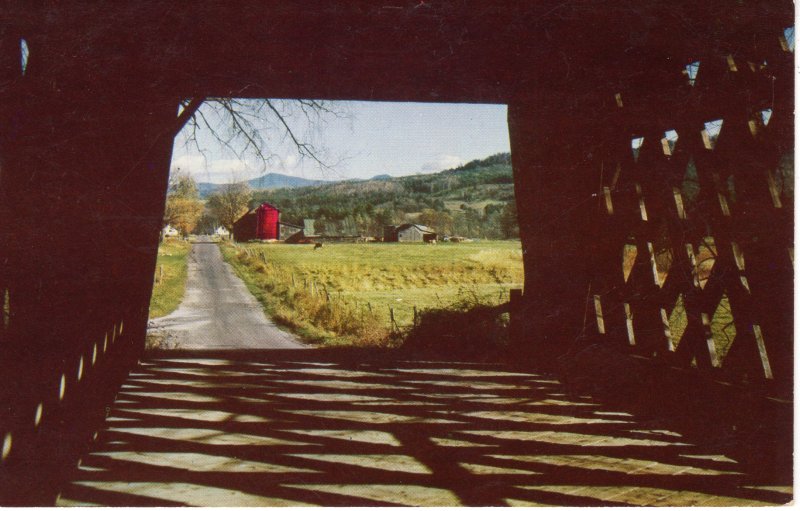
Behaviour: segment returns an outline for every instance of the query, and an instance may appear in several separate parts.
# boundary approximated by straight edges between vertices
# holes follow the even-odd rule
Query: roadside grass
[[[492,242],[455,244],[329,244],[319,251],[308,245],[264,244],[226,244],[221,247],[225,258],[277,322],[290,327],[309,340],[327,345],[393,346],[401,344],[403,335],[414,325],[414,317],[419,322],[425,311],[451,309],[463,303],[492,306],[507,302],[510,288],[521,287],[523,276],[520,242]]]
[[[161,317],[169,314],[178,308],[185,292],[188,270],[187,258],[192,245],[187,241],[168,239],[160,244],[159,248],[152,295],[150,304],[149,315],[150,319]]]

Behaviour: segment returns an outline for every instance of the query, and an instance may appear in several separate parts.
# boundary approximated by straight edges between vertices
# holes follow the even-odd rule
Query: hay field
[[[262,244],[256,243],[223,245],[223,255],[276,320],[295,329],[308,338],[328,344],[390,345],[394,334],[413,325],[415,310],[443,309],[465,304],[498,304],[508,301],[509,289],[522,287],[523,279],[521,243],[512,241],[479,241],[468,243],[412,244],[390,243],[350,244],[327,244],[319,251],[310,245]]]

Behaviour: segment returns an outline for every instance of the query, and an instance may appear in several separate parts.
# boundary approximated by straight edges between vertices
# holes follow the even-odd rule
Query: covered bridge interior
[[[299,2],[284,0],[277,2],[49,2],[7,1],[0,17],[0,296],[4,309],[0,332],[0,442],[0,502],[48,503],[47,482],[58,478],[60,464],[78,455],[104,416],[105,408],[142,353],[173,140],[193,106],[208,97],[297,98],[439,102],[507,103],[525,274],[525,291],[514,299],[512,325],[518,350],[532,363],[601,361],[606,346],[635,357],[650,374],[676,374],[684,384],[662,389],[659,398],[680,405],[700,394],[713,409],[717,382],[730,394],[791,405],[793,354],[793,4],[788,1],[691,2],[412,0]],[[772,449],[765,456],[791,455],[791,411],[762,416]],[[726,296],[737,336],[723,352],[712,342],[709,319]],[[713,237],[714,266],[701,278],[697,256]],[[687,309],[683,332],[671,332],[669,317],[679,300]],[[632,268],[623,272],[624,247],[636,253]],[[182,112],[177,105],[187,97],[193,102]]]

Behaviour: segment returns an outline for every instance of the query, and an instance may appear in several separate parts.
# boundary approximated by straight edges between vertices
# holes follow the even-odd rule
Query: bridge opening
[[[793,293],[794,8],[791,2],[740,2],[719,10],[645,2],[636,9],[603,3],[394,1],[375,3],[354,0],[318,3],[150,2],[98,9],[75,2],[10,5],[0,36],[0,291],[2,303],[0,406],[0,504],[102,503],[111,504],[239,503],[447,504],[685,504],[784,503],[792,499]],[[418,101],[507,103],[526,291],[518,301],[517,365],[459,361],[456,349],[444,360],[367,359],[368,350],[281,350],[142,353],[174,134],[205,98],[196,97],[176,116],[177,97],[265,95]],[[713,318],[728,313],[733,319],[732,344],[717,344]],[[334,301],[319,278],[304,292],[323,305]],[[240,258],[259,277],[271,269],[253,250]],[[440,317],[438,338],[452,337],[455,320]],[[311,254],[329,254],[332,243],[322,242]],[[559,366],[558,379],[543,373]],[[683,185],[695,173],[697,187]]]
[[[505,105],[472,104],[356,102],[298,100],[207,99],[176,137],[150,312],[149,347],[162,349],[287,348],[293,340],[320,346],[398,347],[407,340],[419,348],[487,350],[503,349],[508,342],[509,291],[523,287],[523,269]]]

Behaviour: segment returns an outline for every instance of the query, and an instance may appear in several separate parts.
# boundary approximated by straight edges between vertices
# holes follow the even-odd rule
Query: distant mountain
[[[247,181],[247,183],[253,190],[268,190],[282,188],[298,188],[333,183],[330,181],[308,179],[276,173],[270,173]],[[205,197],[221,188],[223,184],[205,183],[198,183],[198,190],[202,198]]]
[[[371,180],[378,181],[385,181],[393,179],[391,175],[385,174],[380,174],[372,177]]]

